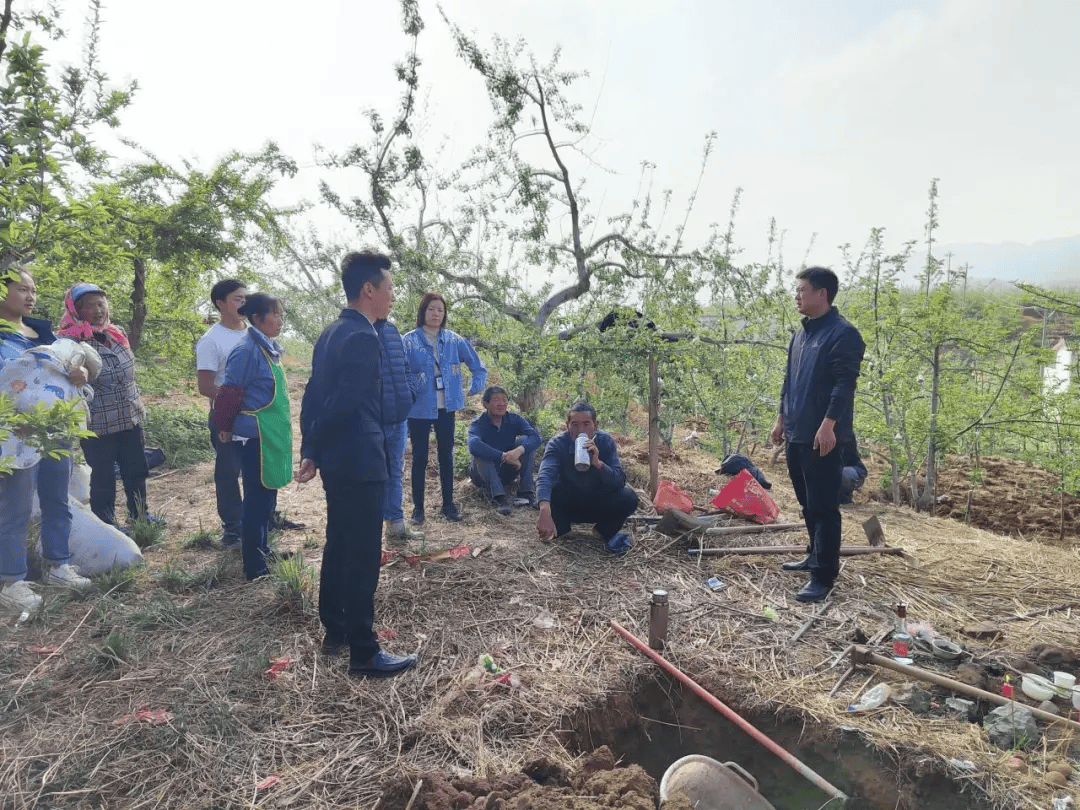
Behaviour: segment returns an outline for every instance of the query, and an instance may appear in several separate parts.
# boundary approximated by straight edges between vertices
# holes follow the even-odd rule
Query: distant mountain
[[[954,270],[965,264],[971,265],[969,278],[984,280],[994,279],[1007,282],[1022,281],[1049,288],[1080,287],[1080,235],[1037,242],[1033,244],[1007,243],[995,244],[975,243],[965,244],[961,243],[945,244],[935,248],[935,256],[943,259],[948,252],[952,252],[951,265]],[[908,263],[908,268],[918,268],[925,263],[925,252]]]

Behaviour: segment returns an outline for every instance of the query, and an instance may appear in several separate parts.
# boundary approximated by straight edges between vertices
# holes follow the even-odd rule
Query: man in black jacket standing
[[[786,438],[788,469],[809,535],[808,556],[802,561],[782,564],[783,570],[810,572],[810,582],[795,596],[798,601],[815,602],[827,597],[839,572],[839,551],[841,543],[841,516],[839,504],[843,462],[837,443],[853,440],[853,397],[866,344],[856,328],[843,318],[832,304],[838,289],[838,278],[829,268],[811,267],[797,274],[796,305],[802,317],[802,327],[791,339],[781,397],[781,408],[771,434],[774,445]]]
[[[331,656],[349,646],[351,655],[349,674],[370,677],[391,677],[416,665],[415,656],[395,656],[381,650],[373,630],[375,593],[380,573],[382,520],[388,471],[382,416],[381,348],[374,323],[389,316],[394,297],[389,258],[379,254],[349,253],[342,261],[342,283],[348,304],[337,320],[325,329],[314,347],[312,374],[301,402],[302,460],[298,480],[302,483],[313,479],[317,468],[321,473],[327,502],[326,544],[320,573],[319,614],[326,633],[321,652]]]

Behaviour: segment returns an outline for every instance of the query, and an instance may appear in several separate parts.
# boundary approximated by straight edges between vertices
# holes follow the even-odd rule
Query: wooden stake
[[[757,555],[782,555],[803,554],[806,550],[806,546],[766,546],[762,547],[714,548],[700,550],[691,548],[688,553],[706,556]],[[840,556],[855,556],[876,553],[895,555],[903,555],[905,551],[901,548],[890,547],[842,546],[839,552]]]

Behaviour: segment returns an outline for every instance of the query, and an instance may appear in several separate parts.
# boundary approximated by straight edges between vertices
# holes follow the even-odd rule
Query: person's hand
[[[67,376],[71,383],[78,388],[84,387],[88,380],[86,369],[81,365],[76,365],[69,368]]]
[[[599,455],[599,450],[594,441],[594,438],[588,438],[584,444],[585,449],[589,452],[591,466],[598,468],[602,466]]]
[[[778,415],[770,434],[770,440],[773,446],[779,446],[783,437],[783,429],[782,418]]]
[[[835,420],[828,418],[824,418],[815,436],[813,444],[813,448],[819,451],[820,456],[824,457],[835,448],[836,444],[834,429]]]
[[[232,437],[232,432],[230,431],[220,430],[218,435],[221,442],[227,442],[231,441]]]
[[[316,473],[316,467],[314,461],[311,459],[303,459],[301,463],[297,477],[298,483],[306,483],[313,479]]]
[[[523,454],[524,450],[521,446],[519,446],[511,450],[504,452],[502,458],[502,463],[510,465],[517,469],[521,468],[520,458]]]
[[[536,525],[540,541],[547,542],[553,539],[556,533],[556,528],[551,515],[549,502],[544,502],[540,504],[540,510]]]

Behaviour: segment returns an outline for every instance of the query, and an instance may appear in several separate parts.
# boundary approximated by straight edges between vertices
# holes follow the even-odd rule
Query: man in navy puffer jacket
[[[802,328],[795,333],[789,347],[785,377],[781,394],[781,408],[771,434],[774,445],[786,438],[788,471],[809,533],[808,556],[802,561],[782,564],[784,571],[809,571],[811,581],[795,596],[798,601],[815,602],[827,597],[839,572],[839,553],[841,542],[841,517],[839,506],[843,461],[837,444],[855,441],[852,424],[854,395],[865,347],[859,331],[841,316],[833,303],[838,287],[837,275],[825,268],[811,267],[797,274],[796,305],[802,317]]]
[[[412,540],[425,540],[424,533],[407,525],[404,521],[402,506],[404,455],[407,437],[406,419],[416,397],[416,376],[410,368],[400,333],[394,324],[385,319],[373,324],[381,342],[382,365],[383,423],[389,477],[386,484],[386,495],[384,511],[386,541],[403,543]]]

